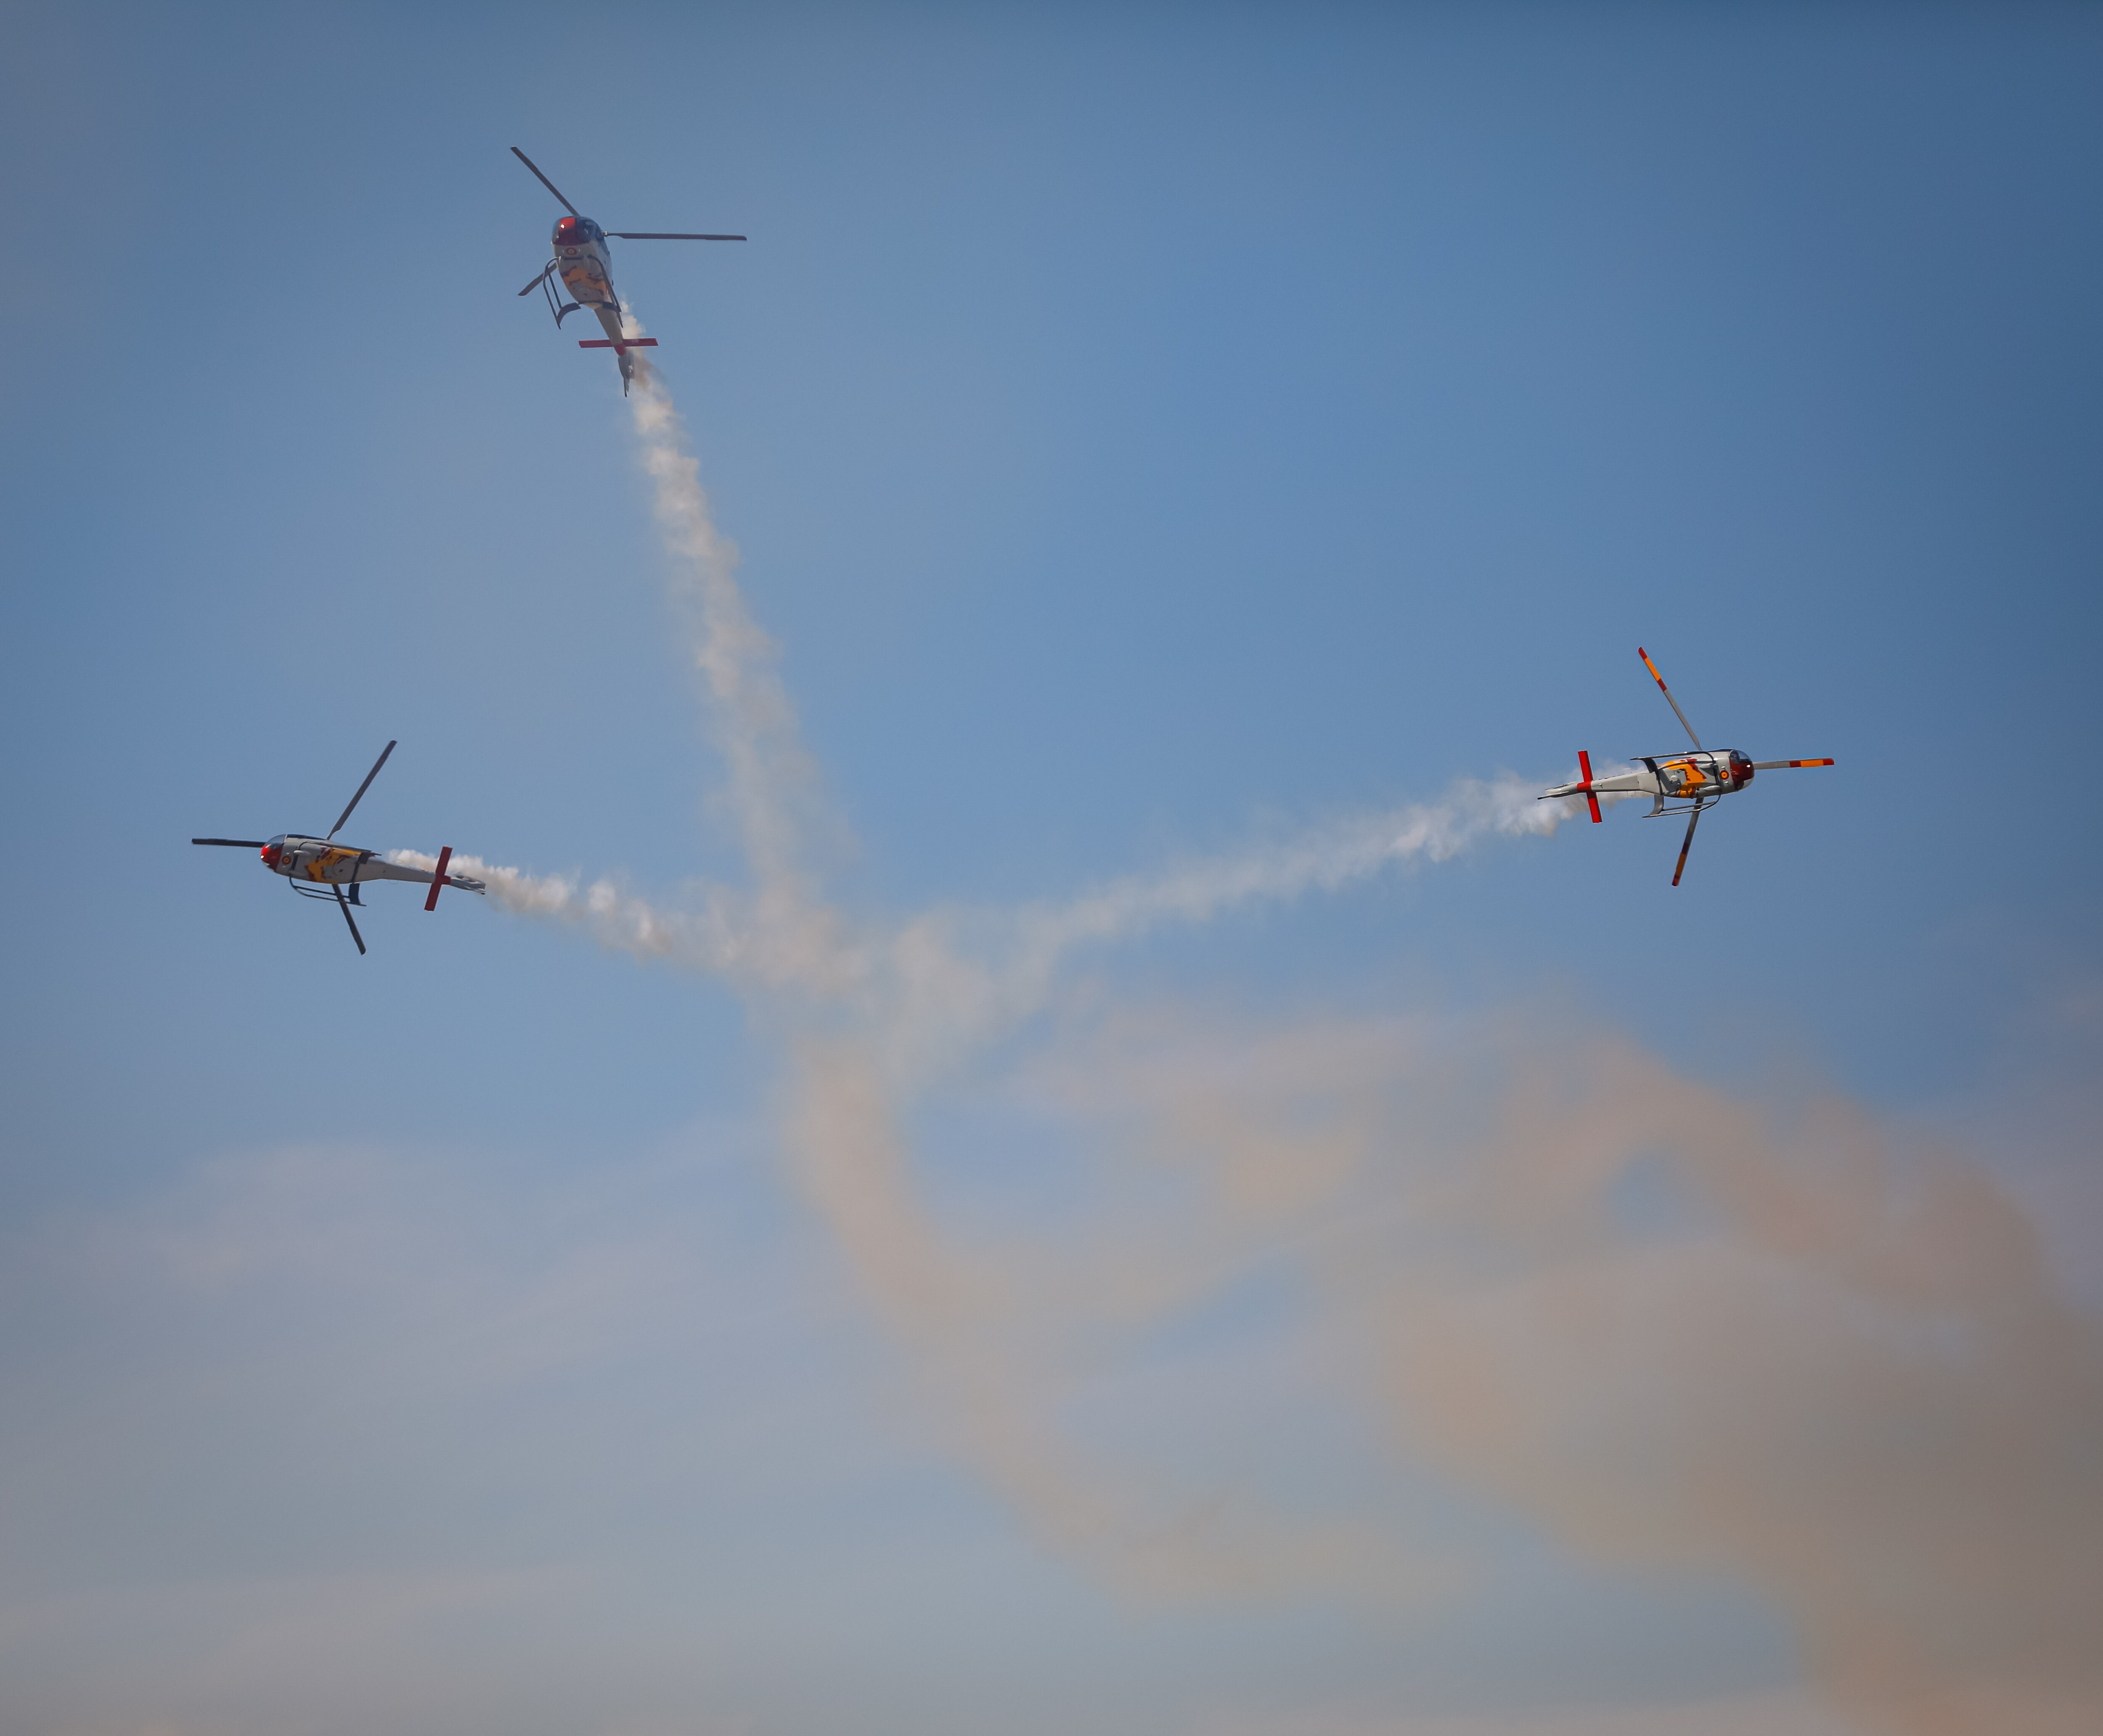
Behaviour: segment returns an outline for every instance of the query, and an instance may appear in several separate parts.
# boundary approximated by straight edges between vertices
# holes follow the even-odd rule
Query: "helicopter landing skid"
[[[552,271],[543,275],[540,283],[558,330],[563,319],[570,313],[580,310],[580,304],[573,302],[559,304],[552,288]]]

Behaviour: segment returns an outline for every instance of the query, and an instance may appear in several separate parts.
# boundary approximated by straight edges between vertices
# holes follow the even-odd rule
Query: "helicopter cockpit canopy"
[[[580,246],[603,239],[604,232],[590,219],[566,215],[557,222],[554,233],[554,245],[558,247]]]

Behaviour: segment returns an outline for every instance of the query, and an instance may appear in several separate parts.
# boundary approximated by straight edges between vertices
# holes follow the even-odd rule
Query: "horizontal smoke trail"
[[[1023,905],[1004,919],[1039,945],[1059,952],[1082,942],[1134,937],[1170,923],[1203,924],[1236,905],[1264,900],[1289,901],[1309,890],[1333,891],[1415,857],[1443,863],[1494,837],[1548,836],[1573,815],[1572,807],[1537,800],[1538,785],[1506,774],[1492,781],[1460,779],[1439,801],[1349,817],[1281,844],[1199,860],[1150,875],[1127,876],[1070,901]],[[525,871],[457,852],[451,859],[487,882],[491,901],[514,913],[607,927],[602,944],[646,958],[668,957],[703,971],[727,971],[736,947],[730,909],[736,900],[727,889],[709,887],[707,919],[667,916],[602,877],[585,889],[574,877],[534,877]],[[433,871],[437,858],[411,849],[387,852],[389,862]],[[1602,806],[1637,798],[1622,792],[1601,794]],[[642,938],[622,938],[632,928]]]
[[[488,900],[509,912],[579,926],[607,949],[627,953],[640,960],[663,960],[711,974],[733,975],[737,948],[734,921],[728,911],[729,894],[718,889],[709,889],[698,911],[663,910],[622,889],[615,881],[602,877],[586,886],[573,876],[533,876],[515,867],[488,863],[470,854],[455,852],[450,859],[451,871],[483,880]],[[404,848],[385,853],[384,860],[434,872],[437,857]]]
[[[1134,939],[1168,926],[1200,926],[1241,905],[1290,901],[1310,891],[1333,892],[1416,858],[1443,863],[1493,838],[1549,835],[1576,811],[1567,803],[1536,800],[1537,786],[1507,774],[1493,780],[1460,779],[1438,801],[1350,817],[1279,843],[1122,877],[1068,901],[1034,903],[1015,909],[931,912],[887,932],[851,935],[834,913],[805,905],[785,924],[778,908],[801,899],[749,895],[716,885],[700,889],[697,908],[661,908],[603,877],[587,886],[571,876],[539,876],[466,854],[453,856],[455,869],[485,880],[490,900],[512,913],[579,926],[605,948],[759,988],[822,982],[865,1012],[893,1023],[914,1010],[947,1025],[928,1000],[936,995],[969,1007],[969,1024],[1003,1029],[1038,1009],[1068,955],[1083,946]],[[429,871],[436,857],[402,849],[385,859]],[[748,753],[745,775],[762,781]]]
[[[1308,890],[1332,891],[1413,857],[1444,862],[1490,837],[1549,835],[1576,810],[1572,806],[1537,799],[1540,787],[1507,774],[1492,782],[1461,779],[1437,802],[1354,818],[1281,846],[1225,857],[1152,877],[1131,877],[1060,907],[1033,907],[1022,918],[1043,944],[1060,952],[1080,940],[1127,938],[1167,922],[1203,923],[1232,906],[1257,900],[1289,900]],[[1629,797],[1602,795],[1602,803]]]

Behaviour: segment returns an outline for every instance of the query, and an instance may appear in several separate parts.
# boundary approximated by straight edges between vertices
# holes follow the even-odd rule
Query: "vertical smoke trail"
[[[801,1189],[825,1216],[871,1294],[918,1357],[922,1378],[940,1392],[970,1457],[1056,1542],[1088,1548],[1110,1527],[1092,1480],[1036,1421],[1011,1370],[982,1355],[986,1339],[971,1325],[998,1310],[998,1295],[940,1234],[917,1201],[901,1134],[903,1094],[874,1040],[865,953],[824,899],[806,856],[817,782],[767,637],[753,621],[735,579],[736,551],[714,525],[679,416],[660,376],[648,371],[631,400],[645,464],[656,485],[656,511],[678,567],[674,593],[699,612],[696,663],[706,687],[714,735],[729,772],[730,805],[753,884],[726,957],[735,976],[759,995],[763,1010],[791,1034],[792,1061],[785,1084],[784,1137]]]
[[[714,739],[727,767],[730,810],[753,881],[736,964],[771,988],[836,997],[848,988],[855,962],[838,917],[825,907],[807,863],[808,822],[818,801],[816,770],[801,741],[794,709],[779,675],[775,645],[753,619],[735,577],[738,551],[714,525],[682,421],[660,375],[646,364],[639,368],[630,405],[644,464],[655,485],[655,511],[674,562],[674,598],[699,618],[696,663],[706,687]],[[626,324],[635,335],[642,328],[629,316]]]
[[[631,398],[634,423],[675,569],[674,595],[697,612],[698,650],[715,739],[727,766],[731,811],[752,881],[748,894],[714,891],[702,917],[667,919],[607,886],[580,898],[574,886],[491,869],[491,895],[512,908],[583,921],[602,942],[651,957],[678,947],[686,961],[724,972],[789,1040],[784,1137],[801,1189],[825,1216],[871,1294],[920,1360],[922,1379],[940,1393],[969,1457],[1048,1541],[1092,1555],[1136,1588],[1172,1592],[1398,1577],[1356,1541],[1248,1510],[1205,1524],[1147,1517],[1148,1502],[1066,1448],[1003,1334],[1015,1313],[1001,1284],[960,1253],[919,1201],[902,1129],[917,1090],[1045,1002],[1056,962],[1073,946],[1172,921],[1202,921],[1230,904],[1343,883],[1409,855],[1444,856],[1483,835],[1551,829],[1563,815],[1513,781],[1462,788],[1447,803],[1356,824],[1288,847],[1110,886],[1079,903],[996,920],[978,957],[958,944],[959,924],[923,920],[887,935],[858,935],[827,903],[807,859],[818,784],[768,639],[753,620],[735,578],[736,552],[714,526],[680,417],[659,375],[644,368]]]

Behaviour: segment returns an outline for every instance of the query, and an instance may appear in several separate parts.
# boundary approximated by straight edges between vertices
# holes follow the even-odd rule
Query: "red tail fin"
[[[1602,818],[1598,798],[1590,788],[1593,775],[1587,751],[1581,750],[1579,755],[1584,792],[1586,795],[1591,818],[1594,824],[1601,823]]]
[[[433,910],[440,892],[447,883],[447,871],[452,850],[449,845],[442,847],[437,865],[430,890],[425,907],[427,912]]]

